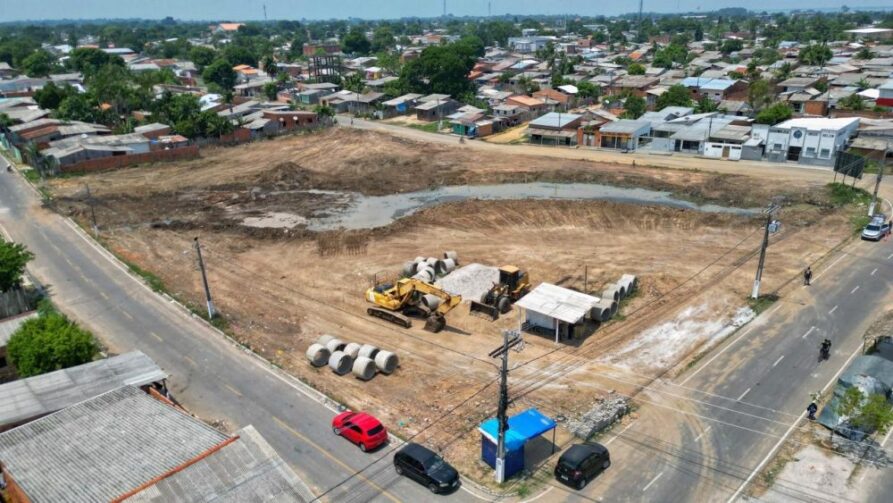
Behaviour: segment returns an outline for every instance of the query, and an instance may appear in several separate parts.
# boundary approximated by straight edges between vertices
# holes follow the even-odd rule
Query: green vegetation
[[[762,295],[755,299],[749,297],[747,301],[750,308],[757,316],[778,301],[779,297],[776,293],[770,293]]]
[[[415,124],[417,123],[408,124],[409,127],[423,131],[433,133],[439,133],[438,125],[438,121],[434,121],[426,124]]]
[[[621,115],[621,118],[628,119],[637,119],[647,111],[647,104],[644,98],[633,95],[626,96],[624,103],[624,111]]]
[[[832,204],[836,207],[840,207],[851,204],[866,206],[871,202],[872,196],[866,190],[839,182],[834,182],[826,185],[829,192],[829,196]]]
[[[20,377],[30,377],[90,362],[99,351],[99,346],[91,333],[81,328],[55,309],[47,300],[42,300],[39,309],[39,316],[23,323],[10,339],[7,348],[8,356]]]
[[[476,59],[484,54],[484,44],[479,38],[472,36],[467,36],[454,43],[436,46],[430,46],[424,49],[419,57],[406,63],[400,73],[398,84],[398,88],[401,93],[414,92],[425,94],[436,93],[448,94],[456,97],[474,93],[475,89],[473,82],[466,78],[475,63]]]
[[[787,103],[777,102],[758,112],[756,119],[756,123],[763,124],[774,125],[789,119],[793,116],[793,110]]]
[[[35,257],[23,244],[4,241],[0,236],[0,292],[4,292],[19,286],[27,264]]]
[[[688,88],[680,84],[675,84],[667,89],[666,91],[657,98],[655,106],[656,111],[669,106],[680,106],[687,107],[691,106],[692,101],[691,97],[691,93]]]

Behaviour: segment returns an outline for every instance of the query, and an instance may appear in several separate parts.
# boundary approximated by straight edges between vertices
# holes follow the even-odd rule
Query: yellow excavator
[[[441,331],[446,325],[445,315],[461,303],[463,299],[458,295],[452,295],[447,292],[425,282],[412,278],[401,278],[393,284],[383,284],[368,289],[365,294],[366,300],[376,306],[366,309],[369,315],[409,328],[411,324],[409,316],[422,316],[426,317],[425,329],[435,333]]]

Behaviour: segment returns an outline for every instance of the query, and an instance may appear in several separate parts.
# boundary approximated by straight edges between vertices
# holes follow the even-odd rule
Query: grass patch
[[[618,309],[616,315],[611,319],[613,320],[622,321],[626,320],[626,315],[624,314],[624,310],[631,300],[635,299],[638,295],[638,289],[634,289],[633,292],[622,298],[619,303]]]
[[[407,124],[407,127],[431,133],[439,133],[438,127],[438,123],[439,122],[435,121],[427,124]]]
[[[863,189],[850,186],[839,182],[827,183],[830,199],[833,205],[839,207],[851,204],[862,205],[866,206],[870,203],[872,198],[871,194]]]
[[[525,498],[530,495],[531,491],[530,487],[528,486],[526,482],[522,482],[517,488],[516,493],[519,498]]]
[[[870,223],[871,219],[867,214],[862,213],[851,217],[851,222],[853,233],[857,234],[861,233],[865,226],[866,226]]]
[[[776,302],[779,298],[778,294],[770,293],[771,294],[761,295],[757,299],[749,298],[747,300],[748,304],[757,316],[763,312]]]
[[[125,263],[132,272],[143,278],[153,291],[159,293],[167,293],[167,289],[160,277],[150,272],[143,269],[137,265],[118,257],[118,259]]]

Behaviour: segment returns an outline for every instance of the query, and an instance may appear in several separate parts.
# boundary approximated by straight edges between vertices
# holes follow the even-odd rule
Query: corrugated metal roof
[[[0,347],[5,346],[14,332],[26,321],[37,317],[38,315],[36,311],[9,318],[0,321]]]
[[[516,305],[528,310],[536,312],[559,320],[568,323],[579,323],[600,299],[592,296],[546,283],[541,283],[529,293],[517,301]]]
[[[76,502],[110,501],[175,468],[226,441],[229,437],[183,412],[157,400],[135,387],[127,386],[106,393],[19,427],[0,434],[0,456],[6,468],[27,496],[36,503],[57,501]]]
[[[55,412],[72,405],[125,385],[139,386],[162,380],[167,377],[167,373],[162,370],[147,356],[138,350],[129,353],[53,372],[0,385],[0,425],[8,425],[42,415]]]
[[[576,114],[562,113],[550,112],[528,123],[532,127],[561,128],[575,121],[581,117],[580,115]]]
[[[635,120],[621,119],[616,121],[605,124],[600,131],[603,133],[626,134],[633,134],[643,129],[650,129],[652,123],[648,121]]]
[[[302,502],[313,495],[301,495],[301,482],[285,462],[252,426],[247,426],[236,433],[239,439],[206,458],[138,493],[125,501],[137,503],[166,502],[212,501],[216,503],[229,502],[237,503],[253,501]]]

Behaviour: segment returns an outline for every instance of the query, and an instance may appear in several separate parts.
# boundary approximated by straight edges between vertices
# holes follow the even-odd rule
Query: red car
[[[347,411],[337,415],[332,421],[333,432],[337,435],[343,436],[360,447],[363,452],[377,448],[388,440],[388,432],[378,419],[364,412],[355,412]]]

